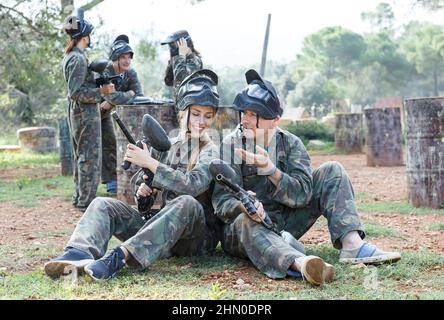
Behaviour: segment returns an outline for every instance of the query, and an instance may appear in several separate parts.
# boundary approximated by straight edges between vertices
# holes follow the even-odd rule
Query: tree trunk
[[[61,0],[61,11],[63,15],[67,15],[71,13],[74,9],[74,0]]]
[[[437,97],[438,95],[438,74],[436,70],[436,68],[433,73],[434,83],[434,96]]]

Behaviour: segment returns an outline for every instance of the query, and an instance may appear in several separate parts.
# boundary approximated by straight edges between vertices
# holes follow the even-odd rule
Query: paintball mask
[[[86,36],[90,36],[91,32],[93,31],[94,27],[91,23],[84,19],[84,13],[83,9],[79,8],[74,10],[72,14],[66,18],[64,26],[64,31],[73,39],[79,39]],[[91,45],[91,39],[90,42]]]

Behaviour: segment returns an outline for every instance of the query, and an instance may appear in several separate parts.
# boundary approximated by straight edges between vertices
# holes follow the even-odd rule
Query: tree
[[[401,38],[401,49],[408,61],[414,65],[419,74],[429,79],[432,79],[431,90],[432,94],[436,96],[439,94],[439,75],[444,73],[444,32],[440,26],[429,23],[412,22],[407,25],[404,33]]]
[[[61,2],[21,0],[15,1],[7,0],[0,3],[0,31],[2,42],[0,49],[0,96],[8,95],[8,99],[2,99],[9,104],[2,104],[2,109],[8,108],[8,112],[2,113],[6,123],[13,126],[24,124],[40,123],[49,119],[55,122],[55,118],[65,113],[65,102],[63,98],[65,90],[59,65],[63,55],[63,49],[66,38],[61,27],[67,11],[71,12],[73,1],[60,0]],[[90,8],[104,0],[94,0],[85,5]],[[24,105],[27,111],[23,112]]]
[[[361,17],[363,21],[368,21],[372,27],[378,31],[388,31],[393,29],[393,27],[395,16],[391,6],[387,3],[379,3],[374,11],[369,11],[361,13]]]
[[[300,62],[300,67],[302,67],[304,73],[308,74],[314,71],[320,71],[327,79],[331,79],[335,77],[343,77],[355,67],[365,49],[365,43],[362,36],[339,26],[334,27],[328,27],[306,37],[303,42],[302,54],[297,57]]]
[[[444,0],[416,0],[415,5],[419,5],[424,8],[428,10],[433,11],[439,10],[444,8]]]
[[[308,107],[314,104],[318,105],[323,104],[329,105],[332,99],[344,98],[344,94],[340,88],[331,80],[327,79],[324,75],[318,73],[314,73],[305,77],[303,80],[299,82],[295,89],[288,94],[286,101],[286,105],[293,107],[301,105]]]

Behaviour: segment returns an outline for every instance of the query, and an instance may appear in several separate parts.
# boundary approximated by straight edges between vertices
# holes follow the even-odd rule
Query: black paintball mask
[[[194,47],[193,42],[189,34],[186,30],[181,30],[173,33],[166,38],[161,44],[162,45],[168,44],[169,45],[170,55],[172,57],[177,56],[179,53],[177,43],[176,43],[179,39],[184,38],[187,42],[188,47],[193,51],[194,51]]]
[[[257,114],[257,116],[269,120],[275,119],[279,116],[282,116],[283,111],[276,91],[271,82],[264,80],[255,70],[251,69],[245,73],[247,83],[248,85],[241,92],[237,94],[233,103],[233,108],[240,112],[251,111]]]
[[[74,10],[72,14],[66,18],[64,26],[64,31],[69,35],[71,39],[75,40],[79,40],[83,37],[90,36],[94,28],[94,27],[91,23],[84,19],[84,10],[80,8]],[[89,37],[89,43],[88,47],[92,48],[91,44],[91,40]]]

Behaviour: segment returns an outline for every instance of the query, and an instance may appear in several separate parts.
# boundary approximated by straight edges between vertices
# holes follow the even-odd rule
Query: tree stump
[[[51,127],[30,127],[28,128],[22,128],[17,131],[17,138],[18,138],[21,150],[25,151],[39,153],[43,153],[41,154],[52,152],[57,150],[56,137],[56,129]]]

